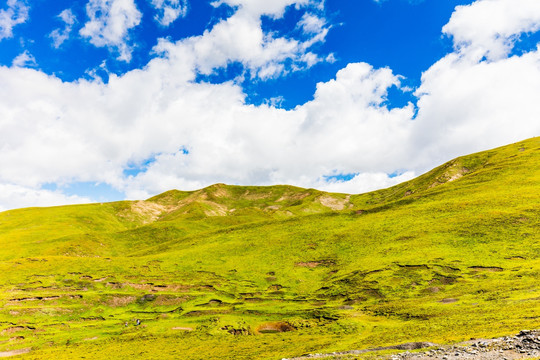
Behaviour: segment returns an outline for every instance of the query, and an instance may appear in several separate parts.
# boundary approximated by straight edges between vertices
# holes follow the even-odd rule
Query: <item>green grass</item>
[[[359,195],[333,194],[287,186],[255,187],[217,185],[193,192],[170,191],[143,202],[128,202],[14,210],[0,213],[0,351],[29,348],[33,350],[21,358],[98,359],[138,357],[148,359],[279,359],[308,353],[370,348],[413,341],[448,343],[469,339],[512,334],[524,328],[540,328],[540,318],[540,138],[534,138],[516,144],[456,159],[410,181],[385,190]],[[281,326],[293,331],[270,333],[257,330]],[[142,321],[141,326],[134,326],[136,318]]]

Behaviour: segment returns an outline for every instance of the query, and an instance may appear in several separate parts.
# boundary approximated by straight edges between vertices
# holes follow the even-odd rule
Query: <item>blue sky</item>
[[[0,147],[0,165],[4,170],[0,177],[0,209],[26,206],[142,198],[173,188],[191,190],[218,182],[261,185],[280,183],[356,193],[384,187],[406,180],[456,156],[539,135],[538,110],[531,100],[538,96],[540,70],[537,64],[540,22],[540,4],[533,0],[278,0],[271,2],[260,0],[195,1],[191,0],[107,0],[47,1],[5,0],[0,3]]]
[[[419,86],[421,73],[437,60],[452,50],[452,41],[440,32],[457,5],[471,4],[473,0],[424,1],[398,0],[378,2],[371,0],[348,1],[344,0],[326,0],[324,9],[320,11],[331,28],[324,42],[317,45],[315,50],[322,55],[334,54],[335,61],[320,63],[306,70],[263,81],[243,81],[242,85],[248,96],[248,102],[260,104],[279,97],[283,97],[280,107],[292,108],[312,99],[316,83],[332,79],[338,70],[353,62],[364,61],[376,67],[389,67],[404,77],[411,86]],[[30,21],[17,26],[15,35],[1,42],[0,64],[10,66],[15,58],[26,51],[35,59],[36,64],[27,64],[66,81],[93,77],[88,73],[97,69],[96,75],[107,83],[109,72],[121,75],[131,70],[143,68],[155,55],[151,52],[160,37],[178,40],[202,34],[218,22],[230,16],[233,11],[229,6],[223,5],[215,7],[211,5],[212,1],[192,1],[187,4],[187,11],[184,17],[180,16],[168,26],[161,25],[154,17],[159,13],[151,5],[150,0],[140,0],[134,2],[142,17],[139,25],[130,30],[129,38],[133,48],[130,62],[117,59],[117,54],[106,47],[96,47],[78,32],[89,19],[86,9],[87,0],[71,1],[40,1],[32,2],[28,9]],[[285,37],[298,35],[297,23],[308,10],[288,6],[282,18],[263,17],[263,26],[270,31],[281,33]],[[67,9],[71,11],[74,21],[69,37],[56,48],[51,33],[65,28],[65,22],[58,16]],[[233,79],[245,70],[236,63],[202,79],[218,83]]]

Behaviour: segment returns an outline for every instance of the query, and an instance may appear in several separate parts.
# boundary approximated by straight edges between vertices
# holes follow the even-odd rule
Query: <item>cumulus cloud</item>
[[[51,32],[49,36],[53,41],[53,47],[58,48],[67,40],[68,40],[75,24],[76,24],[77,20],[74,14],[71,9],[64,9],[57,17],[62,20],[65,25],[63,29],[56,29]]]
[[[25,51],[14,58],[12,62],[12,66],[17,67],[33,67],[37,66],[37,63],[35,57],[26,50]]]
[[[523,55],[507,58],[494,62],[473,62],[456,54],[451,54],[439,61],[423,75],[421,87],[417,90],[419,113],[415,121],[418,129],[415,134],[415,142],[426,150],[416,159],[420,165],[432,164],[433,160],[443,161],[455,156],[517,141],[530,137],[540,135],[540,106],[537,100],[540,89],[540,52],[536,50]]]
[[[414,142],[426,150],[415,159],[424,168],[436,161],[443,161],[455,156],[521,140],[525,138],[540,135],[540,106],[536,100],[540,91],[540,52],[538,48],[519,56],[508,57],[514,40],[522,33],[539,31],[540,20],[540,2],[524,0],[480,0],[468,6],[457,7],[449,23],[444,27],[444,31],[455,39],[456,51],[442,58],[423,74],[421,87],[415,92],[418,97],[418,116],[415,121],[417,130],[414,135]]]
[[[448,25],[444,30],[456,40],[456,49],[427,69],[416,92],[417,103],[390,109],[386,102],[389,88],[401,88],[401,77],[388,68],[375,68],[365,63],[353,63],[340,70],[334,79],[318,84],[312,100],[290,110],[279,109],[270,104],[248,105],[242,86],[235,82],[215,84],[195,81],[199,73],[209,73],[232,62],[239,62],[259,77],[284,72],[285,58],[294,61],[309,53],[298,40],[279,38],[261,31],[260,14],[280,16],[287,5],[304,5],[308,2],[279,1],[281,8],[274,7],[274,2],[230,0],[227,4],[237,6],[235,14],[201,35],[174,43],[163,39],[155,49],[159,54],[142,69],[133,70],[121,76],[111,75],[108,84],[95,80],[64,82],[35,69],[0,67],[0,183],[7,189],[14,184],[25,189],[40,189],[43,183],[98,182],[108,184],[131,198],[143,198],[172,188],[195,189],[217,182],[266,185],[280,183],[357,193],[394,184],[427,170],[453,157],[519,140],[540,134],[540,106],[536,98],[540,91],[540,49],[535,49],[521,55],[494,56],[487,60],[477,54],[478,46],[459,46],[461,29],[474,24]],[[297,27],[306,33],[319,34],[322,22],[306,15]],[[476,7],[499,3],[503,0],[481,0],[468,7],[458,7],[449,24]],[[519,26],[506,33],[507,39],[537,28],[532,23],[527,27]],[[351,181],[338,181],[338,174],[357,174]],[[122,170],[140,166],[138,174],[126,176]],[[525,5],[528,0],[506,0],[505,4]],[[407,170],[402,176],[390,177],[397,170]],[[0,199],[5,209],[15,202]]]
[[[260,184],[289,183],[310,187],[321,184],[316,180],[323,175],[338,172],[354,172],[369,171],[376,168],[392,173],[403,159],[399,148],[391,147],[381,149],[372,136],[378,132],[390,142],[404,143],[405,130],[387,133],[387,129],[409,126],[413,110],[411,106],[400,109],[389,110],[382,104],[388,87],[399,84],[399,79],[388,69],[374,69],[366,63],[350,65],[339,72],[335,80],[318,85],[314,100],[294,110],[286,111],[267,106],[252,107],[244,105],[240,89],[233,85],[231,89],[222,87],[218,96],[208,96],[203,109],[194,109],[195,103],[187,99],[173,113],[180,110],[199,113],[195,134],[186,134],[189,147],[189,154],[179,151],[159,155],[147,171],[127,180],[125,192],[131,197],[142,196],[144,189],[150,190],[148,194],[159,192],[175,183],[182,184],[184,188],[196,188],[220,181],[229,183]],[[216,85],[202,84],[190,89],[186,96],[201,90],[205,93],[218,91]],[[372,153],[375,148],[381,153],[376,157],[360,155]],[[377,162],[382,158],[389,159],[384,165]]]
[[[90,199],[76,196],[67,196],[59,192],[39,189],[27,188],[22,186],[11,184],[4,184],[0,183],[0,211],[16,208],[44,206],[49,206],[86,203],[90,202]]]
[[[305,13],[298,24],[298,26],[309,39],[308,41],[304,42],[304,47],[308,48],[314,44],[320,42],[324,41],[328,33],[331,28],[327,23],[326,18],[310,13]]]
[[[263,0],[218,0],[213,2],[213,6],[217,7],[224,4],[234,7],[239,7],[244,11],[254,16],[267,15],[276,18],[282,17],[285,11],[288,6],[294,6],[298,7],[310,5],[322,6],[323,1],[309,0],[275,0],[271,1]]]
[[[326,30],[325,25],[326,27],[326,20],[316,15],[309,13],[305,13],[302,18],[298,24],[299,27],[303,29],[304,33],[309,34],[318,34]]]
[[[271,33],[264,32],[261,23],[261,14],[278,14],[276,3],[282,3],[290,6],[294,1],[263,2],[249,1],[228,2],[228,5],[241,5],[237,11],[229,18],[220,22],[200,36],[182,40],[174,43],[162,38],[154,50],[172,61],[190,63],[200,73],[208,75],[216,69],[235,62],[240,63],[248,70],[251,76],[266,79],[284,75],[290,71],[296,71],[308,68],[319,62],[325,60],[309,50],[312,45],[324,41],[328,30],[322,18],[304,18],[299,25],[304,28],[307,35],[305,39],[278,37]],[[283,12],[284,4],[279,9]],[[291,65],[286,66],[289,61]],[[296,2],[301,4],[305,2]]]
[[[188,9],[188,4],[187,0],[151,0],[151,3],[158,12],[155,18],[162,26],[168,26],[180,17],[186,16]]]
[[[79,32],[83,37],[89,38],[90,43],[98,47],[108,47],[118,52],[118,59],[127,62],[131,60],[132,47],[129,43],[129,30],[139,25],[142,17],[133,0],[90,0],[86,6],[86,10],[89,20]]]
[[[513,1],[503,0],[480,0],[470,5],[458,6],[452,16],[449,22],[443,29],[444,33],[453,37],[454,43],[457,50],[461,50],[480,58],[484,56],[491,60],[497,60],[506,57],[521,33],[528,32],[535,32],[540,30],[540,3],[536,0],[517,0]]]
[[[5,38],[9,38],[13,36],[13,29],[15,26],[26,22],[28,19],[29,8],[24,0],[7,0],[7,9],[0,9],[0,41]]]
[[[0,79],[5,86],[0,91],[0,112],[4,115],[0,124],[0,133],[11,135],[3,140],[2,147],[0,183],[16,183],[30,188],[48,182],[95,181],[111,184],[131,197],[145,197],[172,187],[190,189],[218,182],[257,184],[286,183],[309,186],[323,175],[337,171],[370,171],[379,159],[358,155],[370,152],[375,145],[366,129],[383,132],[397,123],[405,127],[412,113],[412,108],[387,110],[381,102],[387,87],[397,84],[398,79],[387,69],[376,70],[365,64],[352,64],[340,72],[336,80],[319,85],[314,100],[294,110],[287,111],[266,105],[256,106],[245,105],[242,88],[232,83],[217,84],[197,83],[171,75],[181,70],[178,63],[163,59],[155,59],[142,71],[133,71],[121,77],[112,77],[108,84],[86,81],[66,83],[35,70],[20,68],[0,68]],[[121,171],[129,164],[139,164],[148,158],[149,154],[157,154],[145,172],[133,177],[125,177]],[[398,163],[398,149],[380,149],[386,157],[395,159],[384,166],[392,172]],[[399,142],[402,135],[397,132],[390,138]],[[341,96],[340,103],[332,105]]]

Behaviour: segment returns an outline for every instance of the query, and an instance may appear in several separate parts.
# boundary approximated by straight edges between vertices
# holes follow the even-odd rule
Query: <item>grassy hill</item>
[[[29,350],[22,358],[91,359],[143,358],[148,359],[279,359],[307,353],[369,348],[419,340],[442,343],[512,334],[523,328],[540,328],[540,137],[456,159],[410,181],[384,190],[358,195],[335,194],[289,186],[249,187],[218,184],[197,191],[185,192],[173,190],[144,201],[24,209],[0,212],[0,351]]]

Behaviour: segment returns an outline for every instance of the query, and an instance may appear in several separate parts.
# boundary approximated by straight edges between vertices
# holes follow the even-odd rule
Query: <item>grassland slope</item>
[[[444,343],[511,334],[524,328],[540,328],[540,257],[540,138],[534,138],[516,144],[457,158],[411,181],[386,189],[359,195],[334,194],[288,186],[250,187],[217,184],[194,192],[170,191],[147,200],[7,211],[0,214],[0,352],[33,349],[22,358],[85,358],[276,359],[314,352],[327,352],[388,346],[410,341]]]

